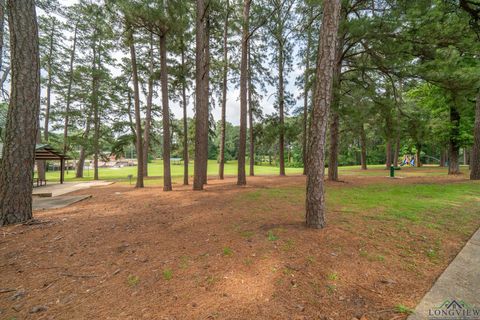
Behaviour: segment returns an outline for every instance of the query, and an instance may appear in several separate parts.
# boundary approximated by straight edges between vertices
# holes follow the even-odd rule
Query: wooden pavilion
[[[65,160],[71,159],[70,157],[55,149],[47,144],[36,144],[35,155],[35,161],[49,160],[56,160],[60,161],[60,183],[63,184],[64,180]],[[3,152],[3,144],[0,144],[0,159],[2,158]]]

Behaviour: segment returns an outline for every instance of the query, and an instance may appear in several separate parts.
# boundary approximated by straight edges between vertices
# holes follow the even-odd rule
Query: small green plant
[[[188,266],[188,256],[183,255],[180,259],[179,267],[182,269],[186,269]]]
[[[315,258],[313,256],[309,256],[306,258],[308,263],[311,264],[315,262]]]
[[[435,249],[431,248],[426,252],[427,257],[432,260],[437,258],[438,257],[438,253]]]
[[[412,314],[414,311],[406,306],[402,304],[399,304],[395,306],[395,310],[397,313]]]
[[[327,275],[327,277],[328,279],[333,281],[338,280],[338,274],[334,272]]]
[[[292,250],[295,246],[295,242],[292,240],[291,239],[287,239],[286,241],[285,239],[285,242],[283,246],[283,250],[288,251]]]
[[[229,256],[233,255],[233,250],[231,249],[232,248],[227,247],[223,248],[223,256]]]
[[[382,255],[378,254],[376,257],[376,260],[381,262],[385,261],[385,257]]]
[[[245,238],[249,238],[253,237],[255,233],[253,231],[249,230],[243,230],[245,231],[241,231],[240,234],[241,236]]]
[[[278,240],[278,236],[275,235],[272,230],[269,230],[267,234],[267,239],[270,241],[274,241]]]
[[[335,293],[336,291],[336,286],[334,285],[327,285],[326,288],[328,294],[331,295]]]
[[[137,276],[133,275],[129,275],[127,279],[127,282],[130,287],[133,287],[139,284],[140,280],[141,279]]]
[[[366,250],[360,249],[360,256],[363,257],[367,257],[368,256],[368,252]]]
[[[163,278],[166,280],[171,280],[173,276],[173,273],[171,269],[164,269],[162,275],[163,273]]]

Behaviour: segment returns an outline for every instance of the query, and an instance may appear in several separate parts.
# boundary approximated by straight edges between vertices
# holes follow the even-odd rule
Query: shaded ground
[[[159,186],[136,190],[127,185],[114,185],[79,191],[72,194],[93,194],[92,198],[65,208],[34,213],[42,224],[5,227],[0,230],[0,318],[11,319],[353,319],[405,319],[409,308],[414,307],[480,224],[480,184],[466,181],[466,177],[426,176],[391,180],[383,177],[346,176],[344,182],[327,184],[328,227],[321,231],[304,229],[304,176],[286,177],[258,177],[250,179],[247,188],[236,187],[234,179],[212,180],[204,192],[192,192],[189,187],[175,185],[175,191],[166,193]]]

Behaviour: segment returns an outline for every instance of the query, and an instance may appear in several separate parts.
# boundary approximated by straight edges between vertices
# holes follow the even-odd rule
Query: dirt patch
[[[329,212],[328,227],[321,231],[306,229],[303,225],[303,206],[275,201],[275,198],[256,199],[262,207],[251,206],[239,195],[270,188],[304,186],[305,177],[251,177],[248,187],[236,187],[235,179],[211,180],[205,191],[194,192],[188,187],[174,185],[174,192],[163,192],[161,187],[150,187],[140,190],[128,186],[114,185],[79,191],[72,194],[93,194],[92,198],[65,208],[34,213],[42,224],[10,226],[0,229],[0,317],[23,319],[353,319],[403,319],[407,316],[396,312],[395,306],[401,304],[414,307],[466,240],[468,236],[446,235],[442,241],[442,256],[433,262],[424,253],[436,239],[433,231],[415,226],[403,230],[384,221],[366,220],[360,216],[347,216],[333,208]],[[343,182],[327,183],[329,189],[378,183],[442,183],[460,181],[465,177],[442,179],[431,177],[396,179],[351,176]]]

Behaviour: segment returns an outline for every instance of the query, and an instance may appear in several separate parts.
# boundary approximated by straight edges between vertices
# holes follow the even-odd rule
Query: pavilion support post
[[[63,184],[64,180],[64,167],[65,159],[62,157],[60,160],[60,183]]]

